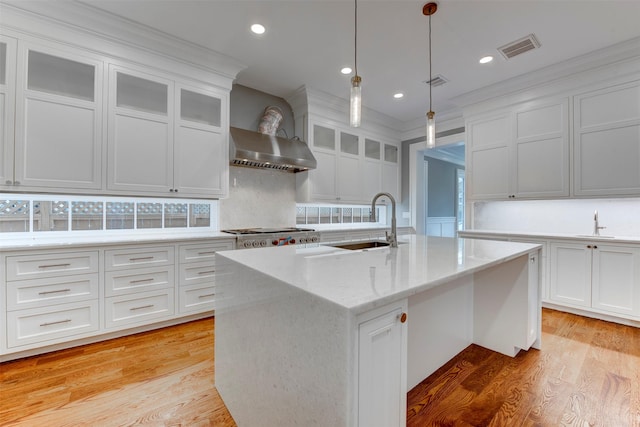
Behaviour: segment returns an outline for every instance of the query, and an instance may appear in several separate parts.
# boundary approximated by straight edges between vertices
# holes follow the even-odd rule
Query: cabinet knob
[[[178,189],[174,189],[174,192],[178,193],[176,192],[180,191]]]
[[[20,182],[19,181],[15,181],[14,180],[13,185],[20,185]]]
[[[10,180],[6,180],[5,184],[10,185],[12,184],[12,181]]]
[[[587,245],[587,248],[591,249],[592,247],[592,245]]]
[[[172,189],[169,189],[170,192],[174,192],[174,189],[170,188]]]
[[[405,323],[407,319],[407,314],[403,312],[399,316],[398,314],[398,319],[399,319],[401,323]]]
[[[598,248],[597,245],[594,245],[593,248],[596,249]]]

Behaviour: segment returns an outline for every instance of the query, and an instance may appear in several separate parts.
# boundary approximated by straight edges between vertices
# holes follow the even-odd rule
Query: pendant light
[[[431,40],[431,16],[437,12],[437,3],[431,2],[424,5],[422,10],[424,15],[429,16],[429,31],[428,35],[429,51],[429,110],[426,115],[427,120],[426,123],[426,142],[427,148],[431,148],[435,147],[435,121],[434,117],[435,113],[432,109],[432,63]]]
[[[355,18],[354,33],[355,34],[354,41],[354,68],[355,74],[351,79],[350,102],[350,127],[359,127],[361,124],[361,106],[362,102],[361,95],[361,78],[358,74],[357,67],[357,0],[354,0],[354,14]]]

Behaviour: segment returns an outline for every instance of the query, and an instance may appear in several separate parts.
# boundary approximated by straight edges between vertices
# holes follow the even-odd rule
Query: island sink
[[[357,250],[377,248],[386,247],[390,246],[390,243],[384,241],[375,240],[371,241],[363,241],[350,243],[340,244],[334,244],[329,246],[343,249],[352,250]]]

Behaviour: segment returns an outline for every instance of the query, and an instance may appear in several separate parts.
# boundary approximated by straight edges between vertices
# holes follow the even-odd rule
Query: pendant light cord
[[[357,15],[357,0],[354,0],[354,29],[355,27],[354,36],[354,65],[355,73],[356,77],[358,75],[357,66],[357,22],[358,22]]]
[[[431,41],[431,13],[429,16],[429,101],[430,99],[429,107],[429,111],[432,111],[432,62]]]

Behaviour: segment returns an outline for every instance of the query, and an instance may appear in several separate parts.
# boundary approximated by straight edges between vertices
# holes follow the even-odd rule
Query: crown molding
[[[454,97],[451,101],[460,108],[465,109],[470,106],[486,102],[497,98],[514,97],[513,102],[521,102],[548,94],[558,90],[574,88],[591,83],[595,80],[604,80],[610,77],[602,69],[612,66],[621,69],[611,71],[616,74],[637,72],[639,67],[630,64],[637,64],[640,59],[640,37],[638,37],[576,57],[488,86]],[[546,93],[542,93],[541,89],[547,88]]]
[[[14,0],[2,0],[0,4],[0,28],[9,29],[41,38],[79,47],[99,53],[147,65],[146,60],[180,62],[209,74],[213,74],[221,78],[215,83],[230,89],[233,80],[246,66],[235,59],[193,43],[174,37],[162,32],[101,10],[77,0],[68,1],[25,2]]]

